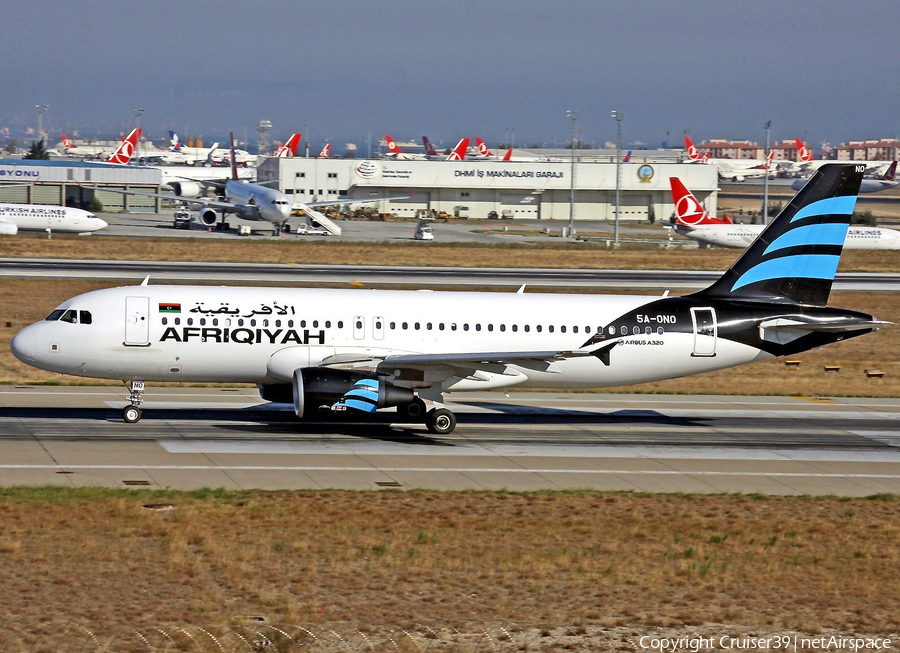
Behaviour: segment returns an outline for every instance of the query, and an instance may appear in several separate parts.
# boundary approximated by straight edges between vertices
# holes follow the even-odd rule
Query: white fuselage
[[[108,226],[105,221],[82,209],[52,205],[4,204],[0,204],[0,234],[10,235],[22,231],[45,231],[49,229],[56,232],[65,233],[83,233],[96,231]]]
[[[225,184],[225,195],[227,200],[236,205],[231,211],[243,218],[253,220],[260,220],[277,224],[282,224],[287,221],[291,213],[292,202],[287,195],[278,190],[264,186],[230,179]]]
[[[568,351],[579,350],[598,330],[612,330],[618,342],[607,365],[594,356],[511,364],[496,362],[475,373],[454,376],[451,365],[431,368],[419,382],[435,381],[442,391],[477,390],[513,386],[560,388],[613,386],[660,380],[719,369],[770,357],[757,348],[711,335],[699,335],[677,317],[648,312],[647,326],[623,327],[614,322],[627,312],[652,302],[658,297],[508,293],[178,286],[135,286],[94,291],[65,301],[57,310],[77,317],[88,311],[88,323],[60,320],[39,322],[18,332],[11,345],[14,355],[30,365],[65,374],[98,378],[155,381],[290,383],[294,370],[320,365],[330,357],[499,352]]]
[[[722,225],[703,225],[692,227],[677,226],[676,231],[680,234],[709,245],[733,248],[746,248],[764,229],[765,225],[731,224]],[[892,229],[861,226],[851,226],[848,230],[843,249],[861,249],[900,250],[900,232]]]

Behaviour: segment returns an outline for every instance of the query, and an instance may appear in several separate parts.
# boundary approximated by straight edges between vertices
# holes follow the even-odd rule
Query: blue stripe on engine
[[[791,220],[791,222],[797,221],[807,217],[823,215],[851,215],[854,209],[857,197],[856,195],[848,195],[820,200],[812,203],[802,208]]]
[[[377,402],[378,398],[378,392],[366,389],[358,388],[354,388],[347,392],[344,396],[344,398],[355,397],[366,399]]]
[[[376,406],[370,403],[353,399],[347,399],[343,400],[343,404],[350,408],[364,412],[375,412]]]
[[[795,228],[782,234],[765,249],[764,255],[777,250],[794,246],[809,245],[843,245],[845,240],[849,225],[844,223],[827,223],[806,225]]]
[[[373,379],[363,379],[358,381],[353,385],[358,386],[364,386],[372,388],[378,388],[378,381]]]
[[[746,272],[738,279],[732,288],[732,291],[755,282],[786,278],[809,278],[833,280],[841,257],[834,255],[795,255],[763,261]]]

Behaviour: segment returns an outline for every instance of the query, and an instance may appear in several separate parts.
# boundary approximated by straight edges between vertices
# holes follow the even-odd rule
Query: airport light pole
[[[136,120],[135,129],[140,129],[140,118],[145,111],[143,108],[133,109]],[[139,134],[137,141],[136,148],[137,161],[140,163],[140,149],[141,139]]]
[[[621,158],[620,154],[622,137],[622,121],[624,117],[623,111],[619,110],[615,110],[611,112],[611,116],[616,120],[617,124],[616,159],[616,180],[615,203],[614,240],[614,247],[619,247],[619,223],[620,201],[620,168]]]
[[[772,123],[771,119],[764,124],[766,137],[765,136],[764,177],[764,195],[763,212],[762,225],[768,225],[768,192],[769,170],[768,165],[770,128]]]
[[[568,110],[567,115],[572,121],[571,163],[570,182],[570,210],[569,225],[568,229],[570,238],[574,238],[574,219],[575,197],[575,143],[577,123],[577,110]]]
[[[49,105],[36,104],[37,115],[38,131],[39,140],[44,140],[43,128],[42,115],[49,107]],[[46,146],[46,142],[44,145]]]
[[[371,159],[372,155],[371,148],[371,125],[367,124],[366,126],[367,130],[367,159]]]

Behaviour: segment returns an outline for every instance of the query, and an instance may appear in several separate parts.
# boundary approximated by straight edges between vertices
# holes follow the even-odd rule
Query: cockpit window
[[[71,323],[77,323],[78,319],[76,310],[67,310],[60,319],[60,321]]]
[[[56,321],[60,319],[65,312],[64,310],[60,309],[56,309],[49,314],[45,319],[45,321]]]
[[[80,323],[88,325],[92,323],[92,314],[88,311],[83,310],[79,311]]]

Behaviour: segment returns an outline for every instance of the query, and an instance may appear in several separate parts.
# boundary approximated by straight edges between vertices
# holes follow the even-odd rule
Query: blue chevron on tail
[[[865,166],[838,164],[828,164],[820,169],[722,277],[710,287],[698,294],[708,296],[825,305],[837,270]]]

